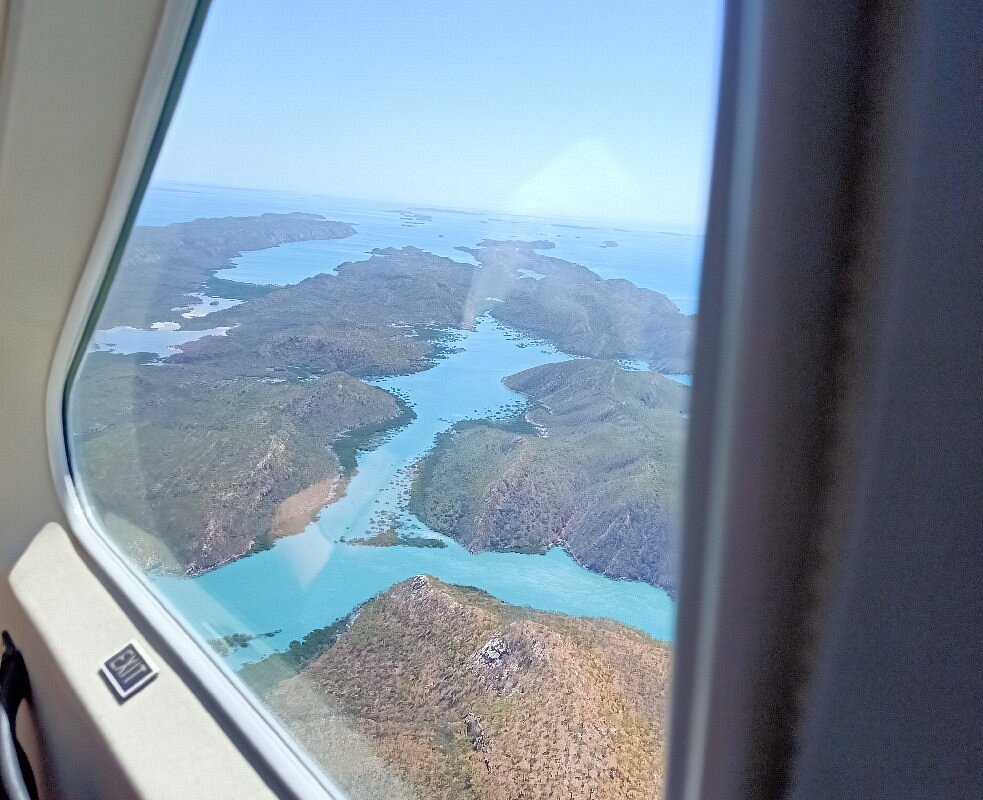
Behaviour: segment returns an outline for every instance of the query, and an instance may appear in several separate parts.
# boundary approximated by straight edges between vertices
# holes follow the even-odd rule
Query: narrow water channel
[[[301,534],[280,540],[273,549],[252,555],[192,579],[171,577],[155,578],[155,585],[186,619],[192,620],[206,639],[239,632],[258,636],[248,646],[231,651],[226,660],[232,668],[286,648],[290,642],[343,616],[369,598],[414,575],[428,573],[446,582],[478,587],[507,602],[543,610],[613,619],[634,626],[661,640],[673,639],[674,604],[664,591],[644,583],[612,580],[583,568],[559,548],[544,555],[505,553],[472,553],[426,527],[406,510],[411,466],[433,446],[435,436],[460,420],[491,417],[521,405],[525,398],[504,386],[503,377],[536,366],[569,358],[548,345],[528,340],[485,316],[455,343],[455,351],[424,372],[382,379],[373,383],[403,397],[418,416],[373,450],[358,454],[358,469],[344,497],[323,510],[319,519]],[[404,532],[444,539],[446,548],[352,546],[342,540],[365,536],[381,511],[402,516]]]

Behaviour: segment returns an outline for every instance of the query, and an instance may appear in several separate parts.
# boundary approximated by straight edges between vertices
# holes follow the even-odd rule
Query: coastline
[[[275,509],[272,522],[272,536],[274,540],[287,536],[300,533],[310,524],[315,521],[326,506],[344,496],[351,478],[351,474],[340,474],[334,478],[318,482],[283,500]]]

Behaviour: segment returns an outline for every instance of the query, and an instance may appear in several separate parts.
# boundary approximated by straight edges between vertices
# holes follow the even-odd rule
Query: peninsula
[[[673,521],[686,428],[689,389],[656,373],[626,371],[607,361],[584,359],[540,366],[506,378],[506,385],[529,396],[533,406],[517,421],[464,421],[440,436],[434,449],[417,465],[410,508],[432,528],[454,538],[473,551],[488,550],[542,553],[555,546],[564,547],[581,565],[610,577],[646,581],[673,593]]]
[[[320,647],[293,647],[292,652],[242,669],[242,677],[261,692],[269,706],[354,800],[525,798],[531,800],[572,797],[611,800],[660,796],[664,780],[663,751],[670,657],[669,647],[619,623],[532,611],[505,604],[476,589],[449,585],[426,575],[396,585],[317,637]],[[287,658],[295,677],[263,682]]]
[[[174,310],[194,302],[193,292],[201,291],[217,270],[233,266],[232,259],[246,251],[262,249],[296,241],[339,239],[355,234],[355,228],[345,223],[328,221],[316,215],[296,212],[287,214],[265,214],[255,217],[233,217],[202,219],[163,226],[136,226],[131,233],[100,318],[100,326],[104,328],[125,325],[144,328],[157,321],[169,319]]]

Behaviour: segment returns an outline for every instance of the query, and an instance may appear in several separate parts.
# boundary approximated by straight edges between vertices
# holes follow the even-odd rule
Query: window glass
[[[215,2],[160,158],[68,397],[68,443],[77,487],[94,524],[287,728],[352,798],[643,798],[660,793],[676,587],[673,568],[715,93],[721,8],[717,2],[534,3],[240,2]]]

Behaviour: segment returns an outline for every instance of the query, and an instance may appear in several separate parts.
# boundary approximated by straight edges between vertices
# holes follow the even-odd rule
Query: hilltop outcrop
[[[562,797],[626,800],[658,797],[662,791],[664,734],[670,647],[621,624],[511,607],[476,589],[447,585],[427,575],[399,584],[363,606],[323,651],[304,662],[298,675],[280,682],[266,694],[266,702],[354,800],[381,800],[396,797],[442,800],[540,800]]]

